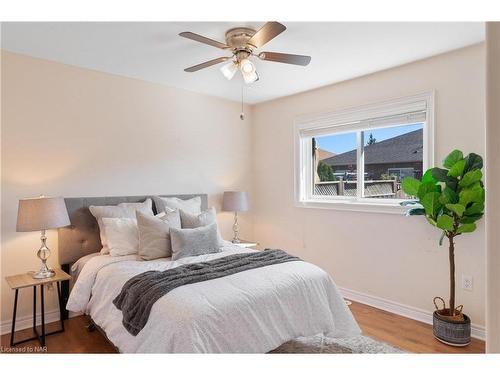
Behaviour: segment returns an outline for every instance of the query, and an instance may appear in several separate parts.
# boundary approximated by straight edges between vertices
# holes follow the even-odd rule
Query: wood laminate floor
[[[430,325],[362,304],[353,302],[350,307],[358,323],[363,331],[363,334],[392,345],[409,352],[416,353],[485,353],[485,342],[474,338],[467,347],[454,347],[441,343],[433,337],[432,330],[432,326]]]
[[[377,340],[385,342],[409,352],[420,353],[485,353],[485,343],[474,338],[469,346],[462,348],[457,348],[445,345],[432,337],[432,326],[365,305],[354,302],[350,307],[364,334]],[[53,353],[115,353],[114,347],[103,337],[99,331],[88,332],[86,328],[87,318],[79,315],[66,321],[64,333],[54,335],[46,337],[46,352]],[[40,349],[38,341],[34,340],[16,346],[13,350],[17,352],[36,352]],[[12,350],[9,345],[10,334],[1,335],[1,352],[6,353]],[[31,329],[16,332],[16,341],[33,335]],[[47,324],[47,332],[58,327],[58,322]]]

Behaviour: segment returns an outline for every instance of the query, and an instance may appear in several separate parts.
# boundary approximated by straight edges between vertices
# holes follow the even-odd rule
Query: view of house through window
[[[313,194],[327,196],[357,196],[357,174],[356,159],[357,137],[356,131],[351,133],[338,134],[313,138],[313,164],[315,173]],[[346,156],[345,160],[343,156]]]
[[[313,161],[313,169],[315,173],[313,180],[313,195],[320,196],[360,196],[366,198],[377,198],[402,199],[407,198],[401,189],[401,181],[404,177],[409,176],[421,178],[423,168],[423,123],[372,129],[316,137],[312,139]],[[362,168],[362,180],[363,191],[358,194],[358,167]],[[358,166],[358,143],[361,157],[364,161],[363,165]]]

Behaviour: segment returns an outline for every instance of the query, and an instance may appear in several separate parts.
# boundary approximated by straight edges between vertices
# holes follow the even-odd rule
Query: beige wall
[[[6,52],[2,52],[2,133],[1,154],[2,158],[1,297],[1,320],[3,324],[11,319],[13,296],[2,277],[24,272],[38,266],[35,250],[39,247],[39,233],[15,233],[18,198],[38,195],[79,196],[130,195],[166,193],[208,193],[210,202],[219,209],[222,191],[226,189],[251,189],[251,111],[247,110],[247,120],[243,122],[239,119],[240,107],[238,103],[140,81],[78,68]],[[31,314],[31,290],[21,292],[19,318]],[[232,217],[230,213],[221,213],[218,218],[225,237],[230,238]],[[49,263],[55,267],[57,263],[57,231],[49,231],[48,244],[54,251]],[[252,227],[249,214],[241,216],[242,237],[251,237]],[[55,301],[52,291],[48,310],[53,310]]]
[[[486,30],[486,40],[487,72],[486,76],[487,84],[487,110],[486,114],[487,120],[486,132],[487,146],[487,200],[486,204],[487,210],[487,302],[487,337],[486,348],[489,353],[500,353],[500,234],[500,202],[498,198],[500,187],[500,151],[499,147],[500,131],[500,23],[495,23],[487,23]]]
[[[254,224],[255,238],[264,246],[284,248],[327,269],[339,286],[428,311],[433,311],[432,298],[437,295],[448,296],[448,251],[438,246],[439,232],[420,217],[407,218],[396,215],[299,208],[294,207],[293,124],[297,115],[340,109],[436,89],[435,159],[440,162],[446,154],[455,148],[485,154],[484,109],[485,72],[484,45],[477,45],[421,61],[315,90],[257,105],[253,112],[255,220]],[[484,222],[480,222],[477,233],[457,239],[457,279],[460,284],[460,274],[473,275],[474,289],[471,293],[458,288],[457,297],[474,323],[483,326],[485,321],[485,237]]]
[[[304,93],[257,105],[249,109],[246,122],[240,122],[238,103],[218,99],[131,79],[96,72],[10,53],[2,53],[2,232],[1,266],[2,276],[37,268],[35,250],[39,245],[38,233],[15,233],[15,224],[18,198],[41,194],[71,196],[207,192],[212,204],[219,208],[221,191],[230,188],[245,188],[251,190],[252,213],[242,217],[242,235],[258,240],[263,247],[281,247],[317,264],[327,270],[340,286],[428,311],[432,310],[431,298],[436,295],[447,296],[448,275],[447,250],[436,245],[440,234],[420,218],[404,218],[396,215],[295,208],[293,200],[293,120],[297,115],[338,109],[436,89],[436,161],[440,160],[453,148],[485,154],[484,113],[485,71],[484,46],[478,45],[422,61]],[[458,302],[464,304],[474,323],[484,326],[485,292],[485,231],[482,222],[477,232],[459,239],[457,249],[457,276],[463,273],[474,277],[474,292],[458,291]],[[1,302],[1,319],[4,324],[11,318],[12,294],[2,279]],[[31,293],[21,293],[20,317],[30,315]],[[231,214],[219,214],[225,237],[230,235]],[[51,230],[48,243],[55,251],[50,263],[56,265],[57,233]]]

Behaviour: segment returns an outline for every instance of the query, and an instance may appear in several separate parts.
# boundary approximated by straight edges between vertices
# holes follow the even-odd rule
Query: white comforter
[[[334,337],[354,336],[360,334],[359,328],[332,280],[326,272],[310,263],[295,261],[245,271],[221,278],[180,287],[166,294],[153,305],[147,324],[137,336],[130,335],[122,325],[122,313],[112,303],[126,281],[137,274],[150,270],[164,270],[184,264],[209,260],[239,252],[251,252],[229,244],[219,253],[186,258],[174,262],[168,258],[151,261],[141,261],[135,255],[118,257],[98,256],[89,260],[81,272],[72,290],[67,306],[67,310],[87,313],[106,333],[108,337],[121,352],[206,353],[227,353],[242,352],[265,353],[294,338],[322,333]]]

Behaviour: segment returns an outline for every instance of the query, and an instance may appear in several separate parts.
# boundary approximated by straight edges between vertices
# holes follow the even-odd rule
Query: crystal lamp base
[[[37,253],[38,258],[41,260],[42,264],[40,269],[36,272],[30,273],[34,279],[42,279],[49,278],[55,276],[55,272],[53,270],[49,269],[46,263],[50,255],[50,249],[46,245],[46,240],[47,238],[45,234],[45,230],[41,230],[41,246]]]
[[[31,275],[33,279],[42,279],[49,278],[55,276],[55,272],[53,270],[47,269],[49,270],[41,270],[37,272],[32,273]]]

